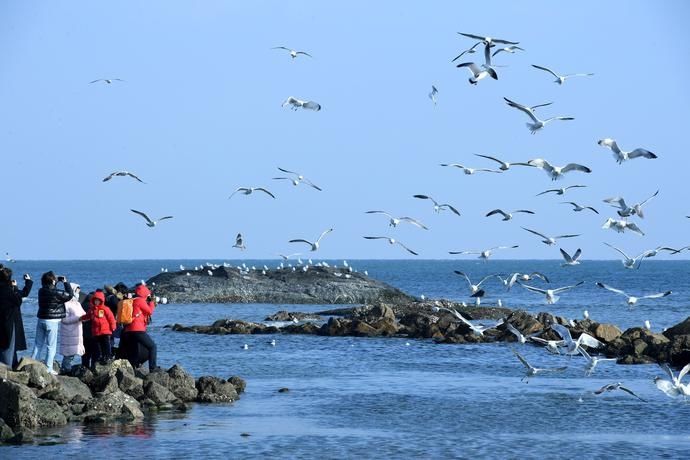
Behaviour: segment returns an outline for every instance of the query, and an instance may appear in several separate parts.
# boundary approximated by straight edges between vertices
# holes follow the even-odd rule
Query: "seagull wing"
[[[620,387],[619,385],[619,389],[635,397],[644,402],[646,402],[645,400],[636,394],[631,390],[621,385]]]
[[[544,191],[536,195],[536,196],[540,196],[548,193],[555,192],[559,192],[559,189],[550,189],[545,191]]]
[[[364,213],[371,214],[383,214],[390,218],[392,218],[394,217],[390,214],[384,211],[377,210],[373,210],[371,211],[367,211]]]
[[[303,178],[302,181],[303,182],[315,189],[319,191],[323,191],[320,187],[316,185],[312,182],[309,180],[305,178]]]
[[[672,291],[668,291],[660,293],[659,293],[643,296],[640,297],[640,299],[652,299],[664,297],[669,295],[672,294]]]
[[[574,285],[563,287],[553,290],[554,295],[555,294],[558,294],[564,292],[566,292],[579,286],[585,283],[583,282],[585,281],[580,281],[580,282]]]
[[[471,47],[472,48],[467,49],[462,52],[451,61],[452,62],[454,62],[465,54],[469,52],[469,53],[473,53],[475,48],[480,44],[483,43],[480,41],[476,43]]]
[[[555,236],[554,239],[570,238],[575,237],[582,236],[579,234],[570,234],[566,235],[563,235]]]
[[[528,370],[532,370],[534,369],[524,357],[519,353],[515,350],[513,348],[513,352],[519,360]]]
[[[458,32],[458,34],[462,35],[466,37],[476,39],[476,40],[480,40],[481,42],[485,41],[486,37],[484,37],[472,34]]]
[[[611,384],[606,384],[608,385],[605,385],[599,389],[594,391],[593,393],[597,395],[600,394],[604,393],[604,392],[613,390],[614,388],[615,387]]]
[[[520,210],[516,210],[512,212],[514,213],[520,213],[535,214],[535,212],[528,210],[518,209]]]
[[[493,38],[492,41],[495,43],[511,45],[516,45],[520,43],[518,42],[514,42],[506,40]],[[521,49],[523,48],[518,48]]]
[[[330,228],[330,229],[323,231],[319,237],[316,241],[318,244],[324,236],[333,231],[333,228]]]
[[[577,261],[580,257],[582,253],[581,249],[579,247],[573,256],[573,260]]]
[[[546,294],[546,290],[534,287],[524,284],[522,284],[520,283],[521,286],[528,290],[533,292],[542,294]]]
[[[564,250],[561,247],[560,250],[562,256],[567,263],[571,263],[573,262],[573,258]]]
[[[506,213],[500,209],[495,209],[487,213],[485,217],[488,217],[496,214],[500,214],[504,216],[505,217],[507,217],[507,213]]]
[[[532,106],[529,108],[533,111],[537,108],[551,105],[554,103],[552,102],[548,102],[550,103],[537,104],[539,105]]]
[[[409,248],[399,241],[396,240],[396,244],[400,245],[403,248],[410,253],[414,255],[418,255],[419,254]]]
[[[679,373],[678,378],[679,383],[687,373],[690,372],[690,363],[684,366]]]
[[[644,202],[639,203],[640,208],[642,206],[658,195],[659,191],[658,189],[655,193],[648,198],[643,201]]]
[[[570,331],[564,326],[559,324],[553,324],[552,323],[551,328],[553,330],[568,344],[573,342]]]
[[[545,239],[549,239],[550,238],[534,230],[529,229],[524,227],[521,227],[522,229],[534,234],[541,237]]]
[[[484,65],[487,69],[491,67],[491,46],[488,42],[485,45],[484,55],[485,59],[485,63]]]
[[[239,187],[230,195],[229,199],[233,197],[237,192],[245,192],[249,190],[248,188],[244,187]]]
[[[452,205],[446,203],[439,206],[442,207],[446,207],[452,211],[455,214],[459,216],[460,216],[460,212],[454,207]]]
[[[101,181],[105,182],[111,180],[117,173],[118,172],[114,172],[110,174]]]
[[[144,213],[143,212],[132,209],[130,211],[141,216],[145,219],[148,223],[153,224],[153,221]]]
[[[652,152],[642,148],[638,148],[628,153],[628,157],[631,159],[635,158],[642,157],[650,159],[654,159],[658,158],[656,154],[652,153]]]
[[[509,106],[517,109],[522,111],[528,115],[534,122],[538,122],[539,121],[534,114],[532,110],[528,107],[515,102],[505,97],[504,98],[504,99]]]
[[[593,73],[575,73],[577,74],[572,74],[564,75],[563,78],[577,77],[592,76],[595,74]]]
[[[277,46],[279,47],[274,47],[270,49],[282,49],[288,51],[292,51],[292,50],[286,47],[282,46]]]
[[[477,285],[477,286],[481,286],[485,281],[491,278],[493,278],[497,275],[491,274],[493,275],[488,275],[481,279]]]
[[[463,272],[456,270],[454,270],[454,273],[461,276],[465,278],[469,286],[473,285],[472,284],[468,276]]]
[[[275,197],[271,192],[266,189],[261,187],[258,187],[254,189],[260,191],[261,191],[267,194],[273,198],[275,199]]]
[[[529,275],[532,277],[537,277],[548,283],[550,283],[549,279],[543,274],[538,272],[534,272]]]
[[[296,53],[297,55],[301,54],[312,58],[314,57],[309,54],[309,53],[301,51],[297,51]]]
[[[592,171],[591,169],[585,166],[579,164],[573,163],[569,163],[562,168],[562,172],[565,173],[571,171],[579,171],[587,173],[591,173]]]
[[[626,297],[629,297],[629,295],[623,291],[612,287],[607,285],[603,283],[597,282],[596,285],[601,288],[608,290],[617,294],[622,295]]]
[[[305,243],[311,246],[313,246],[312,242],[308,241],[304,239],[292,239],[294,240],[289,240],[289,244],[290,243],[300,242]]]
[[[475,154],[475,156],[477,156],[492,160],[502,165],[504,164],[504,162],[494,157],[493,157],[486,155],[479,154]]]
[[[663,363],[659,365],[665,373],[670,377],[671,381],[675,383],[680,381],[673,375],[673,372],[667,363]]]
[[[162,217],[157,220],[160,221],[168,219],[171,219],[175,217],[173,216],[164,216],[166,217]]]
[[[432,197],[425,195],[421,195],[417,194],[419,195],[413,195],[414,198],[429,200],[431,200],[435,205],[439,205],[438,204]]]
[[[283,168],[279,167],[277,167],[277,169],[284,173],[291,174],[298,176],[301,175],[298,173],[293,171],[287,170]]]
[[[626,228],[638,234],[643,236],[645,235],[643,231],[637,226],[637,224],[630,222],[628,222],[626,226]]]
[[[551,74],[558,79],[562,78],[552,70],[548,68],[536,65],[532,65],[532,67],[545,71]]]
[[[408,222],[411,224],[423,229],[428,230],[428,227],[427,227],[416,219],[409,217],[404,216],[399,218],[399,220]]]
[[[578,338],[577,343],[580,344],[593,348],[599,348],[603,346],[601,342],[590,335],[586,333],[582,333]]]
[[[609,198],[602,200],[606,203],[610,204],[614,207],[617,207],[623,210],[627,209],[628,207],[626,203],[624,198],[620,197],[611,197],[613,198]]]
[[[679,389],[671,382],[657,377],[654,380],[656,387],[667,395],[671,397],[677,397],[680,393]]]
[[[129,173],[128,171],[127,175],[133,178],[141,183],[145,183],[144,181],[139,178],[139,177],[132,173]]]
[[[378,239],[382,239],[389,240],[389,238],[388,237],[380,236],[363,236],[363,238],[373,240]]]
[[[516,328],[510,323],[506,321],[506,326],[507,330],[511,332],[518,340],[518,341],[523,342],[526,340],[525,336]]]
[[[305,109],[308,109],[316,111],[320,111],[321,109],[321,105],[313,101],[307,101],[301,106]]]

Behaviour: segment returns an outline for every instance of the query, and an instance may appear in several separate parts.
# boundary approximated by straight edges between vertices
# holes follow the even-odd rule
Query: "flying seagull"
[[[432,86],[431,92],[428,95],[429,99],[436,105],[437,101],[436,98],[436,94],[438,94],[438,92],[437,88],[433,85]]]
[[[528,161],[529,164],[545,171],[553,181],[557,180],[563,177],[564,174],[571,171],[578,171],[586,173],[592,173],[591,169],[582,165],[574,163],[570,163],[564,166],[553,166],[546,160],[537,158]]]
[[[522,284],[521,285],[529,291],[545,295],[547,304],[555,304],[560,298],[558,294],[568,291],[578,286],[583,285],[584,281],[577,283],[577,284],[556,289],[542,289]]]
[[[132,212],[139,215],[145,219],[146,221],[146,225],[150,227],[155,227],[160,221],[173,218],[173,216],[168,216],[162,217],[157,220],[152,220],[144,213],[143,212],[132,209],[131,208],[131,212]]]
[[[493,329],[499,326],[504,323],[504,319],[499,319],[495,324],[489,325],[474,324],[469,321],[465,318],[455,309],[435,306],[431,308],[433,312],[438,312],[442,310],[448,312],[452,314],[461,322],[469,327],[475,335],[483,336],[484,332],[489,329]]]
[[[470,84],[475,85],[481,80],[488,76],[498,81],[498,77],[496,72],[491,65],[491,54],[490,49],[492,45],[487,43],[485,46],[485,63],[480,66],[473,62],[466,62],[456,65],[457,68],[467,67],[472,75],[468,80]]]
[[[543,120],[539,119],[534,112],[533,107],[528,107],[510,100],[510,99],[504,97],[504,99],[509,106],[517,109],[527,114],[532,120],[531,124],[530,122],[526,123],[527,128],[528,127],[532,134],[536,134],[540,130],[546,126],[546,124],[554,120],[574,120],[574,117],[569,117],[561,116],[553,117]]]
[[[535,214],[533,211],[520,209],[509,212],[506,212],[500,209],[495,209],[487,213],[485,217],[489,217],[493,215],[499,214],[503,216],[503,221],[508,221],[512,219],[513,218],[513,214],[518,213]]]
[[[576,212],[580,212],[584,210],[590,210],[595,213],[598,214],[600,213],[594,208],[590,206],[582,206],[576,203],[571,201],[572,202],[561,202],[561,204],[569,204],[573,206],[573,211]]]
[[[480,251],[476,250],[462,251],[449,251],[449,254],[455,255],[462,254],[464,255],[469,254],[476,254],[480,256],[478,258],[485,260],[488,260],[494,250],[501,249],[511,249],[518,248],[518,245],[514,245],[512,246],[500,246]]]
[[[475,48],[481,44],[482,44],[481,40],[480,42],[475,43],[472,47],[463,51],[450,62],[454,62],[465,54],[472,54],[476,53]]]
[[[107,79],[103,78],[101,79],[97,79],[95,80],[90,82],[90,84],[91,84],[102,81],[106,83],[107,84],[112,84],[114,80],[115,81],[118,81],[123,82],[125,81],[119,78],[113,78]]]
[[[510,45],[518,45],[520,42],[514,42],[506,40],[484,36],[477,35],[473,34],[459,32],[457,33],[466,37],[475,39],[485,44],[489,44],[494,43]]]
[[[550,237],[536,231],[521,226],[522,229],[534,234],[543,238],[542,243],[549,245],[556,245],[556,240],[564,238],[568,238],[577,237],[581,234],[572,234],[562,235]]]
[[[542,345],[544,345],[547,352],[560,355],[560,348],[558,347],[564,346],[565,341],[561,340],[547,340],[540,337],[530,336],[529,339]]]
[[[593,73],[582,73],[563,75],[559,75],[552,70],[548,68],[536,65],[532,65],[532,67],[545,71],[553,75],[557,79],[553,82],[562,85],[566,79],[573,77],[593,76]]]
[[[270,49],[280,49],[288,51],[290,56],[294,59],[295,58],[299,55],[304,55],[309,57],[313,57],[308,53],[303,51],[299,51],[295,50],[282,46],[277,46],[279,47],[274,47]]]
[[[672,398],[683,394],[685,400],[685,397],[690,396],[690,384],[683,384],[682,380],[686,374],[690,371],[690,363],[684,366],[676,377],[670,367],[665,363],[659,365],[670,378],[670,381],[664,380],[656,376],[654,380],[656,387]]]
[[[515,45],[511,45],[511,46],[501,48],[496,51],[492,54],[492,57],[496,55],[501,52],[506,52],[510,54],[514,53],[518,50],[522,51],[526,51],[524,49],[520,47]]]
[[[566,191],[572,188],[584,188],[587,186],[583,185],[573,185],[569,186],[556,189],[550,189],[539,193],[535,196],[539,196],[550,193],[554,193],[557,195],[564,195]]]
[[[275,197],[271,192],[264,188],[260,187],[240,187],[234,191],[230,196],[229,199],[233,197],[237,192],[241,193],[245,195],[249,195],[253,193],[255,191],[260,191],[270,196],[275,199]]]
[[[323,237],[327,234],[333,231],[333,227],[329,229],[324,231],[315,242],[311,242],[307,240],[303,239],[297,239],[289,240],[290,243],[300,242],[305,243],[311,246],[310,252],[311,251],[313,252],[318,250],[319,248],[320,242]]]
[[[414,198],[430,200],[434,203],[434,211],[438,213],[439,212],[445,209],[448,209],[460,217],[459,211],[451,205],[446,203],[440,204],[435,200],[431,197],[426,195],[421,195],[413,195]]]
[[[11,263],[15,263],[16,261],[15,259],[10,256],[9,252],[6,252],[5,254],[5,258],[6,262]]]
[[[544,275],[538,272],[533,272],[530,274],[524,274],[517,272],[510,275],[505,279],[504,279],[499,276],[498,277],[502,282],[504,286],[506,286],[507,290],[510,290],[517,280],[524,282],[530,281],[536,278],[542,279],[544,282],[550,283],[549,279]]]
[[[619,233],[623,233],[625,230],[629,230],[642,236],[644,236],[644,233],[635,223],[624,220],[616,220],[612,218],[608,218],[606,222],[602,226],[603,229],[612,229]]]
[[[455,167],[463,170],[466,175],[472,175],[476,172],[481,172],[502,173],[498,170],[494,170],[486,168],[472,168],[466,167],[461,164],[452,163],[450,164],[440,164],[440,166],[447,167]]]
[[[123,177],[128,176],[140,182],[141,183],[146,183],[143,181],[138,177],[134,174],[127,171],[117,171],[110,174],[101,181],[106,182],[110,180],[114,177],[116,176]]]
[[[610,362],[612,361],[616,363],[617,359],[611,358],[600,358],[595,356],[593,357],[583,348],[580,347],[578,350],[581,355],[586,358],[588,362],[585,371],[585,376],[591,376],[595,369],[598,363],[603,362]]]
[[[615,140],[610,138],[606,138],[598,141],[598,145],[609,148],[612,152],[618,164],[621,164],[625,161],[632,159],[641,157],[649,159],[654,159],[658,158],[657,155],[648,150],[641,148],[637,148],[631,151],[624,151],[619,148]]]
[[[637,215],[641,218],[644,218],[644,213],[642,208],[645,204],[658,195],[659,191],[658,189],[655,193],[641,203],[637,203],[631,206],[628,205],[623,197],[616,197],[608,198],[602,201],[610,204],[614,207],[620,208],[617,212],[619,216],[624,217],[629,217],[632,215]]]
[[[472,295],[477,294],[481,289],[481,285],[486,281],[496,275],[488,275],[483,278],[476,284],[472,284],[468,276],[464,273],[458,270],[454,270],[454,273],[461,276],[465,278],[470,288]]]
[[[629,307],[635,306],[639,300],[646,299],[654,299],[668,296],[668,295],[672,294],[672,291],[668,291],[649,295],[643,296],[632,296],[628,294],[621,290],[614,288],[603,283],[598,282],[595,284],[599,287],[623,296],[627,298],[626,302]]]
[[[414,255],[418,255],[418,253],[410,249],[402,243],[393,238],[389,237],[379,236],[364,236],[365,239],[373,240],[378,239],[383,239],[388,241],[390,245],[397,244],[401,246],[401,247],[410,253]]]
[[[403,216],[401,217],[395,217],[385,211],[373,210],[371,211],[366,211],[367,214],[382,214],[386,215],[389,219],[389,226],[393,227],[397,227],[401,222],[407,222],[418,227],[422,229],[429,230],[426,226],[417,220],[410,217]]]
[[[619,390],[623,391],[631,395],[644,402],[647,402],[642,398],[640,397],[631,390],[623,386],[619,381],[618,383],[613,383],[605,385],[599,389],[593,392],[596,395],[603,394],[603,393],[612,391]]]
[[[293,257],[301,255],[301,253],[295,253],[293,254],[285,255],[281,254],[277,254],[284,260],[288,260],[291,257]]]
[[[520,380],[522,381],[527,380],[529,383],[529,378],[535,376],[540,373],[547,372],[558,372],[563,371],[567,369],[567,367],[549,368],[537,368],[533,366],[519,353],[513,349],[513,352],[519,360],[526,368],[526,372],[525,376]]]
[[[245,250],[246,248],[243,242],[243,237],[241,233],[238,233],[236,237],[235,244],[231,247],[236,248],[237,248],[241,250]]]
[[[564,266],[572,266],[580,264],[579,258],[580,258],[582,250],[578,248],[576,252],[574,253],[572,257],[564,250],[560,247],[560,251],[563,258],[565,262],[561,265]]]
[[[532,166],[531,164],[525,163],[520,162],[512,163],[505,162],[494,157],[486,155],[479,154],[475,154],[475,156],[478,156],[484,158],[489,159],[496,162],[500,164],[499,168],[501,171],[505,171],[509,170],[511,166],[517,166],[515,165],[526,166]]]
[[[300,173],[291,171],[278,167],[277,169],[284,173],[293,175],[293,177],[274,177],[273,180],[287,180],[291,181],[294,186],[296,186],[303,182],[306,184],[319,191],[323,190],[307,179]]]
[[[291,96],[290,96],[283,102],[282,106],[290,105],[292,110],[297,110],[300,108],[312,110],[317,111],[321,111],[321,105],[313,101],[304,101]]]
[[[603,346],[603,343],[586,333],[581,333],[577,340],[573,340],[569,329],[562,325],[558,324],[552,324],[551,329],[557,333],[563,340],[566,354],[571,355],[578,354],[583,345],[593,348],[599,348]]]
[[[625,259],[621,261],[624,267],[628,269],[639,269],[643,258],[645,258],[648,251],[643,252],[634,258],[629,256],[622,250],[608,243],[604,242],[604,244],[620,253]]]

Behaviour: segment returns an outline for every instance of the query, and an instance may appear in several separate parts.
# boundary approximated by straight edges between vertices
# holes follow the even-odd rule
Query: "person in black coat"
[[[33,282],[28,274],[24,274],[24,288],[20,291],[16,285],[16,281],[12,280],[12,270],[6,267],[0,267],[0,361],[9,367],[15,368],[17,364],[17,351],[25,350],[27,348],[22,318],[20,309],[23,299],[29,295]]]
[[[60,320],[66,316],[65,302],[69,301],[73,296],[73,291],[68,281],[65,276],[58,277],[51,271],[42,274],[41,281],[42,286],[39,290],[38,295],[38,306],[36,335],[36,339],[32,355],[33,359],[41,358],[46,355],[45,362],[50,373],[57,374],[53,367],[55,355],[57,351],[57,345]],[[63,283],[64,290],[57,289],[56,285],[58,281]]]

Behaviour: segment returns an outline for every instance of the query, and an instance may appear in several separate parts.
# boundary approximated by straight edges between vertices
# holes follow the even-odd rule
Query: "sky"
[[[331,227],[318,252],[320,258],[378,259],[415,257],[396,245],[367,240],[363,236],[392,236],[428,259],[476,256],[449,256],[448,252],[516,244],[520,248],[495,252],[495,258],[532,259],[559,258],[558,246],[571,253],[582,247],[583,259],[618,259],[602,242],[614,244],[632,255],[659,245],[690,245],[686,133],[689,111],[690,3],[682,1],[493,2],[490,10],[482,2],[447,2],[291,1],[9,1],[0,2],[0,177],[6,198],[0,224],[0,251],[18,259],[262,259],[309,249],[288,239],[313,239]],[[487,35],[519,42],[526,52],[495,56],[499,79],[468,84],[469,71],[456,68],[451,59],[474,43],[456,32]],[[496,165],[473,154],[489,154],[512,162],[540,158],[562,165],[573,161],[591,167],[592,174],[571,173],[556,185],[538,168],[515,168],[505,173],[467,175],[439,163],[461,163],[475,168]],[[603,199],[619,195],[637,203],[658,191],[659,195],[647,205],[645,218],[632,217],[646,236],[600,229],[607,217],[617,217]],[[505,105],[503,96],[527,105],[554,102],[538,111],[542,116],[569,115],[576,120],[553,123],[534,136],[525,128],[526,115]],[[625,151],[643,146],[659,155],[657,160],[636,159],[619,166],[597,139],[613,137]],[[271,179],[281,175],[277,167],[301,172],[324,192]],[[364,214],[371,209],[419,219],[429,231],[405,224],[389,229],[385,216]],[[562,73],[594,72],[594,77],[570,79],[562,86],[529,64],[545,65]],[[551,235],[577,233],[582,235],[548,248],[520,225]],[[289,96],[321,103],[322,111],[292,111],[280,104]],[[431,203],[411,197],[423,193],[459,208],[461,216],[433,212]],[[483,216],[494,208],[534,210],[507,222]],[[545,189],[576,184],[588,185],[564,196],[534,196]],[[130,209],[172,218],[150,229]],[[277,199],[261,194],[228,196],[239,186],[267,187]],[[146,185],[125,177],[102,182],[103,177],[120,168],[138,174]],[[598,208],[600,214],[572,212],[565,199]],[[275,46],[293,47],[313,55],[294,59]],[[231,248],[238,231],[244,235],[246,252]],[[439,90],[435,106],[427,96],[433,83]],[[89,84],[98,78],[122,78],[123,82]],[[481,52],[460,59],[482,60]]]

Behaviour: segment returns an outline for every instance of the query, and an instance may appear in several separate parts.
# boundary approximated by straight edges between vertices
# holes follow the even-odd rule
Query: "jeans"
[[[38,319],[37,325],[35,345],[32,354],[32,359],[41,359],[46,353],[46,347],[47,349],[47,354],[46,359],[44,362],[50,371],[53,371],[53,364],[57,349],[57,343],[60,320],[58,319],[52,320]]]
[[[0,349],[0,361],[6,365],[12,370],[16,356],[15,345],[15,331],[13,327],[12,330],[8,346],[8,348],[4,349]]]

